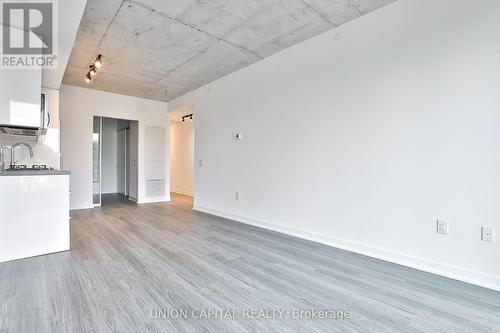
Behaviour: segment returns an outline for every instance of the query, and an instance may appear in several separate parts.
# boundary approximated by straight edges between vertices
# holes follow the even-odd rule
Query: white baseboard
[[[166,202],[170,202],[171,200],[170,196],[166,196],[168,197],[150,198],[149,198],[139,201],[137,201],[138,204],[155,203]]]
[[[194,193],[187,192],[176,190],[171,190],[171,193],[183,195],[187,196],[194,197]]]
[[[97,207],[100,207],[100,205],[94,205],[90,206],[84,206],[70,207],[70,211],[75,211],[82,210],[93,209]]]
[[[500,291],[500,278],[495,276],[467,270],[461,268],[440,263],[384,249],[369,246],[361,244],[305,231],[289,228],[266,222],[239,216],[200,206],[195,205],[194,210],[250,225],[282,233],[341,249],[375,258],[416,269],[472,284],[494,290]]]

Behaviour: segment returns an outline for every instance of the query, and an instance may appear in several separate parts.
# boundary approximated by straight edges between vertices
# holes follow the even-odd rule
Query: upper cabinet
[[[41,105],[41,83],[42,71],[40,67],[37,69],[4,69],[0,70],[0,125],[27,127],[41,127],[42,122]]]

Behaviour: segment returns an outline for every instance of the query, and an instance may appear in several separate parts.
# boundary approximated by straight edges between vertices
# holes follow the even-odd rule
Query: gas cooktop
[[[33,165],[28,167],[27,165],[12,165],[6,170],[9,171],[15,171],[34,170],[54,170],[54,168],[50,168],[45,165]]]

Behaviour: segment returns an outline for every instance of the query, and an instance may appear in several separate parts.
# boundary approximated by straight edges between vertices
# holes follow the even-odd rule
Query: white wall
[[[495,0],[468,1],[444,0],[402,0],[282,52],[170,102],[170,110],[195,105],[196,161],[203,159],[203,166],[195,168],[195,208],[414,267],[490,287],[500,289],[500,238],[494,244],[479,240],[481,225],[493,226],[500,232],[500,56],[500,2]],[[437,218],[450,221],[450,233],[446,236],[435,233]],[[241,141],[233,140],[236,132],[244,134]],[[240,201],[235,200],[235,191],[240,191]]]
[[[145,169],[143,168],[145,156],[145,126],[152,126],[163,127],[169,134],[169,122],[166,103],[110,93],[67,85],[62,85],[60,99],[61,123],[61,149],[63,156],[63,169],[72,171],[71,182],[71,209],[93,208],[92,201],[92,128],[94,115],[114,118],[118,118],[138,121],[138,190],[137,198],[139,203],[154,201],[165,201],[170,200],[169,193],[170,186],[169,181],[165,181],[165,196],[160,198],[148,198],[145,194]],[[169,176],[168,152],[167,150],[167,165],[166,172]]]
[[[170,179],[172,192],[193,196],[194,192],[194,129],[193,122],[189,121],[172,121],[170,129],[170,138],[171,170]]]
[[[112,193],[117,193],[118,184],[117,183],[117,120],[110,118],[102,118],[102,142],[101,153],[102,161],[101,170],[102,180],[101,189],[103,194]]]

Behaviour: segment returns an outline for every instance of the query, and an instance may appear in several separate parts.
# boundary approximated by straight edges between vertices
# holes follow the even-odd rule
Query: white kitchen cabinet
[[[8,261],[51,253],[65,251],[70,249],[69,200],[69,174],[64,174],[56,175],[0,176],[0,262]]]
[[[27,127],[33,127],[37,128],[41,126],[42,121],[40,103],[41,105],[41,68],[36,68],[32,69],[5,69],[1,70],[0,79],[0,125],[18,126]]]

